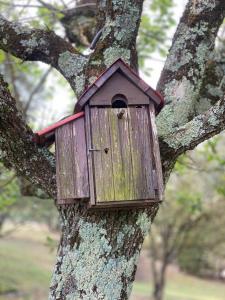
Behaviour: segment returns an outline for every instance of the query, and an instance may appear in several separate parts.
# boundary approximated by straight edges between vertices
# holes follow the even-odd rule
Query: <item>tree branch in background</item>
[[[50,65],[60,71],[70,84],[74,92],[83,92],[84,84],[82,81],[82,77],[83,69],[86,64],[87,59],[76,50],[71,44],[55,34],[54,32],[37,29],[31,29],[28,27],[22,26],[18,23],[10,22],[0,15],[0,48],[7,52],[8,52],[24,61],[40,61]]]
[[[219,43],[220,45],[216,47],[215,51],[211,54],[207,62],[206,66],[206,70],[204,76],[203,81],[200,92],[200,96],[195,103],[194,109],[196,114],[197,115],[207,110],[218,101],[225,95],[225,76],[224,72],[225,68],[225,41]]]
[[[42,6],[40,7],[44,7],[52,11],[60,12],[64,12],[63,11],[57,8],[57,7],[50,4],[46,2],[41,0],[37,0]]]
[[[13,91],[14,96],[19,106],[22,110],[22,103],[20,101],[20,97],[19,92],[16,85],[16,76],[14,68],[12,59],[11,58],[9,53],[6,53],[6,62],[8,63],[8,67],[9,71],[10,79],[12,85]]]
[[[161,154],[163,158],[163,166],[165,170],[170,171],[176,160],[178,156],[185,152],[185,151],[194,149],[197,145],[215,135],[219,133],[225,129],[225,103],[224,99],[219,101],[207,111],[204,113],[195,117],[194,119],[182,126],[178,130],[167,135],[163,137],[163,140],[161,140]]]
[[[16,101],[12,97],[6,84],[0,75],[0,159],[4,164],[5,166],[14,168],[18,174],[23,176],[30,180],[34,184],[38,186],[48,193],[52,197],[56,197],[55,167],[55,163],[54,156],[46,149],[39,149],[33,141],[33,134],[30,128],[25,123],[16,107]]]
[[[208,58],[215,45],[215,41],[219,28],[222,23],[225,16],[225,2],[217,0],[211,2],[205,1],[195,1],[189,0],[173,40],[172,45],[158,84],[158,89],[164,96],[167,104],[158,117],[158,131],[162,138],[170,133],[180,129],[179,127],[188,122],[195,116],[194,104],[199,98],[199,94],[202,84]]]
[[[65,30],[67,37],[71,43],[75,43],[76,47],[89,47],[96,33],[96,0],[90,0],[88,1],[82,0],[76,1],[76,5],[74,8],[65,10],[63,12],[63,16],[60,21]]]
[[[52,70],[52,67],[49,67],[47,71],[45,72],[37,85],[33,90],[29,96],[28,101],[27,101],[23,111],[24,111],[25,115],[26,114],[33,100],[33,96],[34,97],[36,93],[38,93],[40,89],[44,84],[45,83],[48,76]]]

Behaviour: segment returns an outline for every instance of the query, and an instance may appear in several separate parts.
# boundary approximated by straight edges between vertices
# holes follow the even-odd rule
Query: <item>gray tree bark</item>
[[[157,203],[148,209],[110,212],[89,212],[78,204],[58,208],[63,224],[62,233],[50,289],[49,300],[61,299],[128,299],[130,294],[142,243],[158,209]],[[166,106],[159,115],[157,121],[160,140],[160,147],[165,181],[167,180],[178,156],[224,129],[225,109],[223,97],[211,99],[210,93],[204,93],[208,87],[206,75],[209,70],[209,57],[214,48],[216,35],[225,15],[225,1],[194,1],[190,0],[178,27],[157,89],[165,96]],[[120,1],[116,0],[99,1],[97,3],[96,19],[97,29],[102,29],[102,34],[93,52],[88,56],[84,56],[77,51],[70,42],[64,40],[52,32],[24,27],[0,17],[0,48],[23,60],[42,61],[54,67],[64,76],[78,96],[95,80],[97,76],[119,57],[126,61],[131,67],[137,70],[137,62],[136,41],[142,10],[143,1],[137,0]],[[54,198],[56,193],[54,157],[45,149],[40,149],[33,141],[33,133],[23,120],[16,108],[15,102],[1,77],[0,88],[0,156],[5,165],[15,168],[19,173],[41,188]]]

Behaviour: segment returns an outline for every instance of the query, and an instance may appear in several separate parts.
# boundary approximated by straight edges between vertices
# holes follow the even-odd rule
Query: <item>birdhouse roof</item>
[[[36,133],[36,139],[35,137],[36,142],[40,144],[44,144],[44,141],[49,140],[54,133],[55,129],[64,125],[79,118],[84,116],[84,112],[82,112],[84,106],[95,93],[103,86],[105,82],[109,80],[111,76],[117,72],[121,73],[138,88],[150,98],[155,103],[156,113],[159,113],[164,104],[164,100],[162,96],[141,79],[122,59],[119,59],[113,63],[107,70],[102,73],[90,87],[86,89],[79,99],[75,106],[75,114],[57,122],[50,126],[37,132]],[[44,137],[43,141],[39,138]]]
[[[37,132],[36,133],[36,137],[45,137],[43,136],[49,137],[47,136],[56,130],[54,129],[56,129],[68,123],[84,116],[84,112],[80,112],[65,118]],[[36,139],[36,142],[40,144],[42,144],[42,142]],[[43,142],[44,143],[44,140]]]
[[[117,72],[121,73],[130,81],[153,101],[155,105],[156,111],[158,114],[164,104],[164,100],[162,96],[139,77],[138,74],[133,71],[122,59],[118,59],[118,60],[114,62],[111,66],[100,75],[91,86],[87,88],[83,94],[81,96],[75,106],[75,111],[76,113],[82,111],[84,106],[85,106],[90,99],[104,84],[107,81],[111,78],[111,76]]]

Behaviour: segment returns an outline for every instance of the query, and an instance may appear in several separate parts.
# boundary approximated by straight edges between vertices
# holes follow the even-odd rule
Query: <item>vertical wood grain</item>
[[[98,202],[107,201],[112,201],[115,199],[114,190],[113,173],[112,154],[112,150],[110,142],[110,132],[108,116],[108,111],[103,108],[91,108],[91,115],[92,137],[92,143],[93,147],[92,152],[94,172],[95,190],[96,199]]]
[[[129,107],[130,125],[130,136],[132,153],[133,173],[136,199],[151,199],[155,197],[153,182],[153,170],[152,163],[153,157],[151,153],[150,131],[150,127],[149,114],[147,106],[140,107]]]
[[[73,161],[74,167],[73,165],[74,175],[73,173],[74,179],[74,198],[88,198],[89,196],[89,185],[88,176],[87,155],[87,151],[85,134],[84,119],[85,118],[79,118],[71,124],[72,126],[72,139],[71,139],[73,154]]]
[[[155,142],[153,142],[153,135],[155,140],[155,135],[151,133],[152,123],[150,120],[149,106],[143,106],[139,107],[133,106],[126,108],[109,108],[91,107],[90,111],[91,137],[92,141],[91,146],[92,150],[91,154],[93,159],[93,171],[94,177],[93,184],[95,188],[95,194],[97,203],[102,202],[111,202],[120,201],[145,200],[155,199],[156,195],[155,192],[154,171],[156,163],[156,154],[152,155],[156,150]],[[105,152],[106,148],[109,151]]]
[[[56,138],[57,160],[57,183],[58,195],[58,199],[70,199],[74,198],[74,171],[73,167],[74,163],[74,159],[72,145],[72,127],[71,122],[61,127],[56,130]]]
[[[101,137],[101,150],[102,172],[103,178],[104,198],[100,200],[100,198],[97,200],[104,201],[114,201],[115,199],[115,190],[113,176],[113,168],[112,153],[112,149],[110,135],[111,135],[110,128],[108,112],[109,111],[103,108],[99,108],[98,112],[99,120],[99,133]]]
[[[86,105],[85,108],[85,131],[86,135],[87,151],[86,153],[88,162],[88,175],[89,181],[90,199],[90,205],[95,205],[96,201],[95,200],[95,191],[94,176],[94,172],[92,156],[92,152],[91,152],[88,150],[92,148],[92,134],[93,128],[91,127],[90,118],[90,109],[88,105]]]
[[[112,108],[108,109],[110,129],[110,133],[112,152],[113,171],[113,175],[115,195],[115,201],[128,200],[134,200],[134,187],[132,169],[132,162],[130,142],[129,125],[129,119],[127,109],[120,109]],[[122,111],[124,112],[123,116],[120,119],[118,116]]]
[[[156,124],[155,117],[155,108],[153,102],[151,102],[149,108],[150,116],[151,126],[153,149],[153,153],[155,162],[156,174],[156,179],[158,187],[158,200],[162,201],[163,199],[163,179],[161,162],[160,155],[160,150],[158,140]]]

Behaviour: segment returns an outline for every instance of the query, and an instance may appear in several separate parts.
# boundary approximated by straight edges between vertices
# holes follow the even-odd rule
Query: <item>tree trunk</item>
[[[143,211],[127,211],[91,213],[87,211],[84,213],[82,209],[77,206],[69,206],[60,212],[63,224],[62,235],[58,251],[57,260],[51,284],[49,300],[58,299],[128,299],[131,292],[132,284],[134,279],[137,263],[144,238],[149,231],[151,219],[156,213],[158,207],[153,205],[151,209]]]
[[[165,286],[163,282],[160,282],[154,286],[153,299],[156,300],[162,300],[163,298],[164,286]]]
[[[153,294],[152,296],[154,300],[162,300],[163,298],[165,285],[166,271],[168,265],[165,261],[164,263],[163,261],[162,266],[158,272],[157,277],[157,278],[154,283],[154,287]]]

